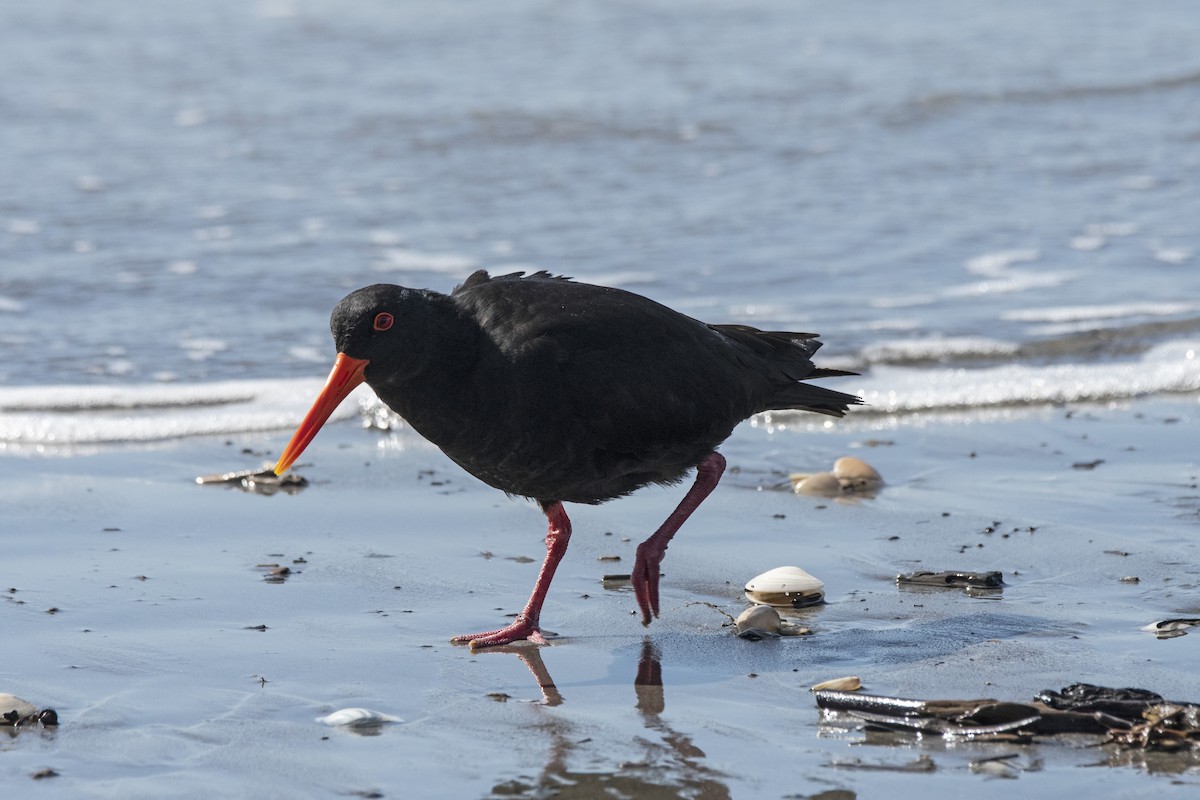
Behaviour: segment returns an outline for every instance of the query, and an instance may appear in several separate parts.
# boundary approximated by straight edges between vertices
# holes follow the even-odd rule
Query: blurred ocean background
[[[706,321],[821,333],[823,363],[864,373],[829,385],[865,394],[871,414],[980,413],[1077,400],[1107,401],[1200,390],[1200,18],[1192,2],[823,3],[811,2],[333,2],[329,0],[212,0],[196,3],[7,0],[0,13],[0,450],[292,427],[332,364],[327,315],[341,295],[364,284],[388,282],[447,291],[472,271],[543,270],[635,290]]]

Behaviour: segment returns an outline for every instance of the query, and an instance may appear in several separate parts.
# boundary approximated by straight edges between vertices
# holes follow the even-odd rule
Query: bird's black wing
[[[511,389],[502,396],[519,400],[507,413],[537,417],[539,438],[546,443],[544,458],[558,461],[566,475],[602,475],[609,484],[595,488],[596,493],[622,494],[646,483],[675,481],[724,440],[738,423],[755,412],[779,406],[781,389],[796,385],[798,406],[836,414],[837,402],[808,393],[826,391],[795,383],[814,370],[808,356],[818,345],[809,334],[771,334],[777,340],[761,340],[761,333],[742,326],[710,326],[634,293],[574,282],[542,273],[491,278],[477,272],[452,295],[484,329],[506,370],[531,384],[525,390]],[[511,421],[512,430],[528,430],[517,420]],[[501,420],[506,410],[496,409]]]

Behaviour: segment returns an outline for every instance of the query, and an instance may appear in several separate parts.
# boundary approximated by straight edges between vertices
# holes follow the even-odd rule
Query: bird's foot
[[[634,568],[632,572],[631,579],[637,601],[642,614],[642,624],[647,627],[653,618],[659,617],[659,583],[661,562],[665,554],[665,549],[658,550],[648,541],[643,543],[637,548]]]
[[[548,644],[537,623],[529,621],[521,614],[510,626],[492,631],[456,636],[449,641],[456,644],[468,644],[471,649],[509,644],[523,640],[527,640],[534,644],[541,645]]]

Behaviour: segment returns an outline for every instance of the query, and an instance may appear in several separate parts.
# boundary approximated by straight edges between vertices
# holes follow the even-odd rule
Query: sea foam
[[[158,441],[204,435],[224,435],[296,428],[320,390],[322,382],[313,378],[257,381],[231,381],[196,384],[165,384],[74,386],[36,386],[0,388],[0,450],[16,451],[39,450],[86,445]],[[363,385],[331,417],[332,421],[354,417],[363,399],[373,394]]]
[[[1026,405],[1119,400],[1154,394],[1200,391],[1200,340],[1182,340],[1161,344],[1147,351],[1138,359],[1118,362],[1033,365],[1011,364],[977,369],[947,368],[930,369],[885,365],[875,367],[858,381],[839,383],[837,390],[858,394],[867,406],[865,413],[912,413],[935,410],[964,410]]]
[[[37,386],[0,388],[0,452],[49,452],[124,443],[142,443],[191,437],[295,430],[323,385],[317,378],[205,383],[77,386]],[[981,368],[960,368],[878,365],[859,378],[838,380],[834,388],[861,396],[866,406],[851,410],[851,417],[872,418],[947,411],[973,413],[1031,405],[1124,400],[1155,394],[1200,391],[1200,338],[1159,344],[1134,360],[1093,363],[1043,364],[1010,364]],[[359,416],[365,426],[388,429],[402,424],[366,386],[361,386],[334,413],[331,422]],[[775,419],[789,418],[792,412],[771,412]]]

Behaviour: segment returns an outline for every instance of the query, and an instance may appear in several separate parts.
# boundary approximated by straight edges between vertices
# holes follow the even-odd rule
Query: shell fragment
[[[814,685],[810,687],[810,691],[834,690],[837,691],[856,691],[862,688],[861,678],[854,676],[847,676],[845,677],[828,680]]]
[[[1141,630],[1154,632],[1159,639],[1175,638],[1187,634],[1191,628],[1200,626],[1200,618],[1178,618],[1155,621],[1145,626]]]
[[[318,717],[316,721],[333,727],[364,728],[377,727],[385,724],[402,722],[403,720],[394,716],[364,708],[345,708],[334,712],[324,717]]]

